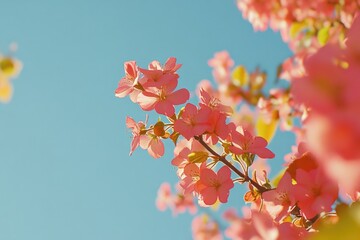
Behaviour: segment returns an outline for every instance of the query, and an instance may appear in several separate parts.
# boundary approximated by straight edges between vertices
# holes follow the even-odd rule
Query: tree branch
[[[227,166],[238,175],[258,189],[260,193],[262,193],[268,190],[269,189],[267,189],[256,182],[248,176],[243,173],[228,161],[225,157],[220,155],[212,149],[209,145],[205,143],[202,137],[202,135],[193,137],[201,144],[212,154],[218,158],[220,162],[221,162]]]

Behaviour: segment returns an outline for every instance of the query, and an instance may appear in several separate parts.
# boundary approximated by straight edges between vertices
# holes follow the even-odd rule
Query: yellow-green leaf
[[[319,30],[317,35],[317,39],[321,46],[324,46],[327,42],[329,38],[329,29],[331,28],[327,27],[324,27]]]
[[[0,102],[7,102],[11,99],[12,95],[12,86],[10,84],[9,80],[0,76]]]
[[[6,57],[1,59],[0,60],[0,71],[2,72],[7,76],[11,76],[15,73],[16,69],[16,67],[14,61],[10,58]]]
[[[205,162],[208,158],[209,156],[208,152],[199,151],[195,151],[195,152],[190,153],[188,156],[190,162],[193,163],[201,163]]]
[[[243,66],[239,65],[233,70],[232,74],[232,78],[235,85],[240,86],[245,86],[248,82],[249,78],[249,74],[247,72],[246,68]]]
[[[301,21],[303,22],[294,22],[291,26],[289,32],[289,34],[291,38],[295,38],[299,33],[307,27],[307,25],[305,21]]]
[[[257,135],[262,137],[266,139],[269,143],[270,142],[275,134],[277,127],[278,123],[278,119],[272,118],[268,120],[264,118],[264,116],[260,114],[260,115],[257,120],[256,125],[256,127]]]
[[[354,204],[349,208],[345,209],[339,213],[339,221],[335,224],[324,224],[320,229],[318,233],[312,235],[311,240],[335,240],[339,239],[354,240],[358,240],[360,235],[360,202]]]

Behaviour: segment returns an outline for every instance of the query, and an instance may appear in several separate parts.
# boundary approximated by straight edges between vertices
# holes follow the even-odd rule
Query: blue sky
[[[114,90],[123,74],[123,61],[136,60],[143,67],[156,58],[162,62],[173,55],[183,66],[179,72],[180,76],[179,87],[186,87],[193,91],[200,80],[212,78],[207,62],[216,51],[227,50],[237,63],[252,69],[259,65],[274,77],[276,66],[291,54],[278,34],[272,32],[254,33],[251,25],[244,20],[233,1],[198,0],[194,1],[172,1],[164,0],[142,1],[138,0],[126,1],[48,1],[43,0],[27,1],[14,0],[1,3],[0,24],[0,50],[5,53],[10,42],[17,42],[19,49],[16,55],[23,63],[24,67],[20,76],[13,81],[15,93],[11,103],[0,106],[0,239],[12,240],[133,239],[191,239],[191,215],[181,215],[174,219],[170,212],[158,212],[154,204],[157,189],[163,181],[176,182],[175,169],[169,164],[173,154],[168,149],[164,158],[155,160],[139,149],[130,158],[128,155],[131,137],[125,126],[125,119],[128,114],[138,120],[143,120],[146,114],[127,99],[114,98]],[[278,155],[273,161],[274,166],[280,166],[284,154],[289,152],[292,138],[288,133],[285,140],[276,140],[269,147]],[[232,194],[230,203],[240,203],[243,196]]]

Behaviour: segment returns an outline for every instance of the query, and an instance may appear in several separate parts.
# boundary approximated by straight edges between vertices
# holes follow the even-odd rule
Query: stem
[[[267,189],[256,182],[247,175],[246,175],[240,171],[227,160],[226,159],[225,157],[220,155],[216,152],[209,146],[206,144],[202,138],[202,135],[193,137],[201,144],[212,154],[217,157],[218,157],[219,160],[227,166],[238,175],[246,181],[250,183],[259,190],[260,194],[268,190]]]

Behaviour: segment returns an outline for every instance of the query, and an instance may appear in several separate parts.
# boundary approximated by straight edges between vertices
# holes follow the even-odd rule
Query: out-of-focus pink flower
[[[267,141],[263,138],[259,136],[253,136],[247,131],[240,128],[236,128],[236,130],[233,126],[231,129],[231,136],[233,145],[229,147],[229,150],[235,154],[239,154],[250,153],[255,154],[262,158],[274,158],[275,156],[273,152],[266,148],[267,144]],[[243,133],[239,132],[243,130]]]
[[[170,184],[165,182],[166,183],[162,183],[158,190],[157,196],[156,203],[157,208],[161,211],[165,211],[167,208],[171,206],[171,189]]]
[[[188,210],[190,214],[194,214],[197,212],[197,208],[194,202],[194,198],[193,194],[189,193],[183,193],[183,189],[178,185],[176,186],[177,192],[177,194],[173,196],[173,214],[176,215],[180,213],[184,213],[187,209]]]
[[[202,215],[195,217],[192,222],[192,231],[193,239],[196,240],[223,240],[218,223],[213,220],[210,219],[209,216],[205,215]]]
[[[181,118],[176,120],[174,124],[174,129],[182,135],[188,140],[194,136],[202,134],[209,128],[208,118],[211,112],[212,111],[208,108],[203,108],[199,109],[194,105],[190,103],[187,103],[181,116]]]
[[[237,217],[235,213],[227,213],[226,218],[230,223],[230,226],[226,229],[225,233],[228,238],[235,240],[244,240],[253,239],[260,240],[264,239],[269,240],[278,240],[299,239],[303,239],[307,233],[305,229],[296,227],[290,223],[285,223],[279,224],[273,221],[273,219],[267,213],[251,210],[251,215],[244,218]],[[289,236],[293,238],[285,238]]]
[[[306,143],[304,142],[299,142],[298,146],[292,146],[292,152],[284,156],[285,164],[286,166],[292,162],[294,160],[301,157],[304,153],[308,151],[308,148]]]
[[[309,145],[309,148],[321,158],[335,156],[333,157],[341,156],[345,160],[351,161],[354,160],[360,160],[360,124],[356,123],[357,119],[346,118],[346,116],[339,116],[339,119],[332,118],[331,120],[326,116],[324,116],[313,113],[309,118],[305,126],[307,130],[307,137]],[[352,117],[356,118],[354,114]]]
[[[214,58],[213,58],[208,61],[208,65],[212,67],[213,67],[213,74],[216,81],[220,84],[228,84],[230,81],[230,71],[233,66],[234,66],[234,62],[227,51],[223,51],[215,53]]]
[[[222,203],[226,203],[228,199],[230,189],[234,188],[234,184],[231,178],[231,170],[226,166],[221,167],[217,174],[213,170],[206,168],[200,170],[200,181],[203,186],[201,190],[200,189],[200,194],[203,200],[206,205],[213,205],[218,199]]]
[[[236,126],[242,126],[243,129],[247,131],[253,135],[255,134],[255,122],[257,118],[257,116],[256,112],[252,111],[249,107],[248,105],[242,105],[240,108],[240,110],[231,116],[231,122],[235,123]]]
[[[360,96],[358,92],[359,86],[360,67],[359,54],[360,52],[358,44],[360,37],[359,33],[360,23],[360,19],[358,15],[354,20],[349,30],[347,31],[345,45],[341,46],[335,43],[329,43],[303,62],[306,71],[306,75],[293,81],[292,92],[295,101],[302,103],[309,109],[308,116],[304,122],[305,136],[309,150],[315,155],[318,162],[332,180],[339,183],[340,192],[344,192],[352,196],[360,189],[359,179],[360,173],[359,167],[360,155],[360,123],[358,119],[360,115]],[[346,5],[351,4],[349,0]]]
[[[196,206],[194,203],[193,195],[191,194],[183,194],[182,191],[178,185],[176,187],[177,192],[174,194],[171,193],[171,188],[169,184],[167,183],[163,183],[160,187],[158,191],[157,199],[156,200],[156,204],[157,208],[161,211],[165,211],[169,207],[172,211],[174,216],[180,213],[184,213],[187,209],[191,214],[195,214],[197,210]]]
[[[244,18],[248,20],[256,31],[264,31],[269,27],[276,31],[280,31],[282,37],[284,41],[289,43],[291,49],[296,52],[301,51],[314,52],[322,46],[319,42],[316,34],[310,33],[315,26],[328,26],[324,24],[334,22],[328,30],[329,34],[329,41],[336,41],[339,37],[339,33],[344,28],[348,28],[353,18],[359,10],[356,1],[346,0],[340,4],[336,2],[324,0],[312,1],[300,1],[289,0],[285,1],[275,0],[237,0],[238,7],[242,13]],[[341,24],[334,23],[340,20]]]
[[[350,29],[348,30],[347,35],[346,46],[347,44],[347,54],[356,61],[357,61],[358,64],[360,64],[360,48],[359,44],[360,40],[360,12],[357,12],[357,16],[354,20],[352,24]]]
[[[330,114],[335,111],[346,108],[349,103],[349,96],[351,96],[352,87],[355,87],[352,79],[346,79],[349,74],[348,70],[338,66],[339,62],[344,61],[341,50],[339,47],[332,45],[327,45],[322,48],[315,54],[304,61],[304,65],[306,72],[306,76],[298,79],[294,79],[292,83],[292,92],[295,100],[300,103],[303,103],[314,110],[323,114]]]
[[[288,81],[290,81],[295,78],[303,77],[304,73],[303,60],[304,56],[305,58],[304,54],[299,54],[299,53],[287,59],[282,63],[282,67],[281,72],[279,77]]]
[[[308,239],[306,238],[310,235],[308,231],[304,228],[294,226],[292,223],[288,222],[284,222],[278,226],[279,235],[278,240],[303,239]]]
[[[285,172],[278,185],[275,189],[264,192],[262,195],[267,211],[275,220],[275,221],[279,221],[289,215],[290,210],[295,204],[295,198],[291,195],[293,186],[292,183],[292,179],[289,173]]]
[[[320,166],[319,165],[316,158],[315,157],[312,153],[307,151],[308,152],[305,152],[301,155],[300,156],[295,158],[288,166],[287,170],[286,170],[291,176],[291,177],[295,179],[296,177],[296,171],[299,169],[301,169],[308,172],[312,170],[316,169]]]
[[[296,183],[290,193],[295,199],[303,214],[307,219],[311,219],[321,212],[326,212],[331,211],[331,207],[333,203],[334,203],[338,196],[338,188],[337,184],[330,179],[319,169],[312,170],[307,172],[299,168],[296,172]]]
[[[264,1],[239,0],[237,3],[238,7],[242,13],[244,18],[249,20],[253,26],[254,29],[258,31],[258,30],[263,31],[267,29],[270,16],[271,12],[271,5],[269,4],[273,4],[273,1]]]
[[[266,178],[265,180],[264,175],[268,175],[269,174],[271,170],[269,165],[268,164],[266,159],[258,158],[254,160],[254,161],[251,165],[249,169],[252,170],[254,176],[254,172],[256,171],[256,178],[260,181],[265,183],[266,182]]]
[[[351,198],[354,202],[359,199],[360,185],[360,161],[345,161],[338,157],[332,157],[330,158],[321,159],[321,164],[325,169],[328,176],[334,181],[338,182],[340,190],[344,197],[346,196]]]

